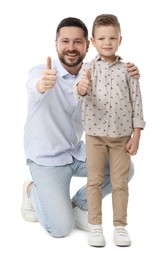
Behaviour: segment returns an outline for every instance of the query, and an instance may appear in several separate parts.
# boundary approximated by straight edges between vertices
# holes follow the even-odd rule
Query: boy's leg
[[[98,225],[103,223],[102,222],[102,186],[104,182],[105,169],[105,165],[107,153],[107,147],[105,144],[105,137],[102,137],[86,135],[86,147],[88,175],[87,186],[88,211],[88,219],[90,224]]]
[[[87,211],[87,191],[86,189],[87,185],[85,185],[79,189],[74,196],[73,199],[79,208],[83,210]],[[112,189],[110,181],[110,172],[109,161],[107,158],[105,169],[105,175],[104,182],[102,188],[102,198],[112,193]],[[85,162],[81,162],[78,168],[78,170],[76,174],[74,176],[88,177],[87,176],[87,171],[86,164]],[[129,179],[129,181],[131,180],[134,174],[134,165],[132,161],[130,161]]]
[[[129,139],[129,137],[122,137],[120,138],[111,138],[111,141],[109,145],[110,162],[112,167],[110,176],[111,178],[112,188],[113,214],[114,220],[113,218],[114,226],[123,226],[127,225],[127,216],[128,194],[128,182],[129,176],[130,162],[130,158],[126,153],[125,147],[127,142]]]

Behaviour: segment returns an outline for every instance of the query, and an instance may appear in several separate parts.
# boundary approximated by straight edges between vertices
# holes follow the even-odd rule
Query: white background
[[[167,145],[166,136],[167,131],[166,122],[166,103],[167,73],[166,62],[167,54],[166,50],[167,46],[166,27],[167,22],[165,0],[154,1],[113,0],[104,0],[96,2],[73,0],[52,1],[34,0],[33,2],[24,0],[6,0],[0,3],[0,159],[1,163],[0,172],[0,206],[1,210],[0,217],[0,234],[1,240],[0,259],[29,259],[33,260],[38,259],[89,259],[93,258],[98,259],[136,260],[140,259],[167,259],[166,247],[167,237],[167,214],[166,210],[167,200],[166,182],[167,166],[166,149]],[[85,22],[91,35],[91,28],[94,18],[101,13],[112,13],[118,16],[121,24],[123,40],[118,53],[126,60],[135,63],[139,68],[141,75],[141,86],[146,127],[142,134],[139,152],[133,159],[135,166],[135,175],[129,186],[130,192],[128,216],[128,228],[132,241],[132,246],[128,248],[117,248],[113,243],[112,208],[110,195],[103,200],[103,212],[104,232],[107,244],[105,248],[94,248],[87,246],[87,232],[75,230],[66,238],[57,239],[49,236],[38,223],[28,223],[23,220],[20,213],[20,209],[22,197],[22,187],[24,180],[31,177],[25,163],[23,144],[23,130],[27,112],[27,95],[25,86],[30,67],[39,63],[45,63],[49,54],[53,60],[56,56],[54,39],[57,25],[61,19],[70,16],[78,17]],[[72,196],[81,185],[86,183],[85,179],[72,178],[71,191]],[[85,61],[94,57],[96,51],[91,47]]]

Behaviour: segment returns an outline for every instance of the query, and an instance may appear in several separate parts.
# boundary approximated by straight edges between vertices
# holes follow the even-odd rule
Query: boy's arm
[[[130,98],[132,106],[132,122],[133,132],[130,139],[127,144],[126,146],[126,150],[128,155],[135,155],[137,152],[138,151],[140,138],[141,130],[143,130],[145,126],[145,122],[143,116],[143,110],[142,99],[139,81],[138,79],[135,79],[129,76],[129,82]]]
[[[134,128],[134,130],[130,139],[126,145],[126,151],[129,156],[134,155],[136,155],[137,151],[138,151],[140,138],[140,133],[142,129],[140,128]]]

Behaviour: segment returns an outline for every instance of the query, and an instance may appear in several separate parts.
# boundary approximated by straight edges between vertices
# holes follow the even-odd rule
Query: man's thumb
[[[47,67],[46,67],[48,70],[51,69],[51,57],[47,57]]]

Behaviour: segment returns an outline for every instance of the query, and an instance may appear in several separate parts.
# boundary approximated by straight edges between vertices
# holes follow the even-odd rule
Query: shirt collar
[[[57,59],[53,61],[53,69],[55,69],[62,78],[69,75],[71,76],[71,75],[62,65],[59,59],[57,57]]]
[[[96,63],[98,61],[105,61],[103,57],[101,57],[98,53],[95,58]],[[119,56],[115,56],[117,57],[115,61],[113,62],[116,63],[118,62],[123,59]]]

